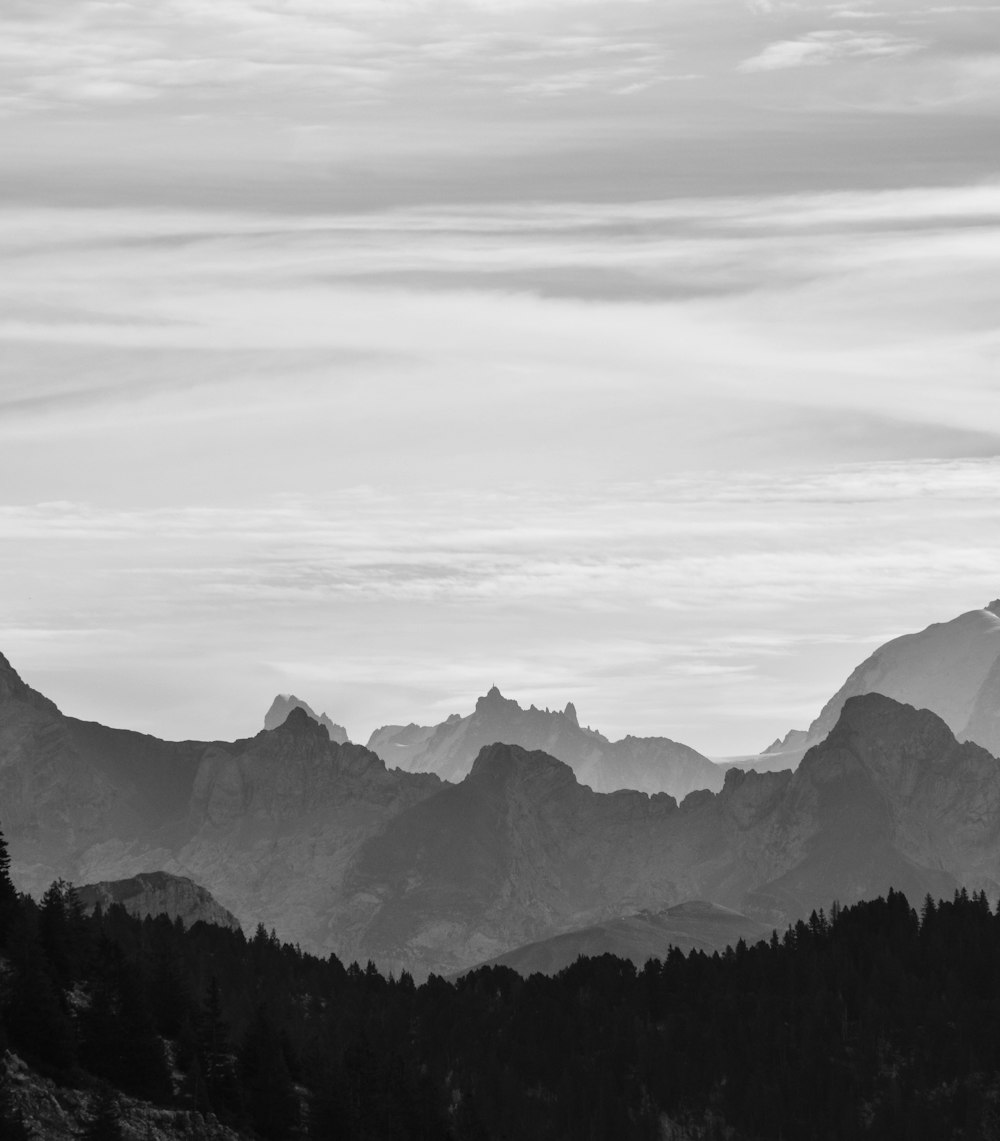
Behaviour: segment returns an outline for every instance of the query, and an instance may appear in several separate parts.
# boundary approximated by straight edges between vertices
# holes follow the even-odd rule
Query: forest
[[[189,929],[164,917],[138,921],[118,906],[84,915],[71,886],[57,881],[38,902],[14,890],[6,845],[0,841],[0,1051],[13,1051],[37,1071],[63,1085],[104,1090],[90,1136],[115,1138],[115,1098],[121,1094],[211,1114],[243,1135],[263,1141],[491,1141],[588,1139],[782,1141],[868,1138],[935,1141],[1000,1137],[1000,916],[981,893],[923,902],[918,912],[901,893],[817,914],[764,942],[711,955],[673,951],[641,968],[610,956],[579,960],[555,977],[522,978],[507,968],[479,968],[455,980],[383,977],[374,967],[309,956],[259,927],[253,937],[201,923]],[[0,1135],[30,1137],[6,1096],[0,1102]]]

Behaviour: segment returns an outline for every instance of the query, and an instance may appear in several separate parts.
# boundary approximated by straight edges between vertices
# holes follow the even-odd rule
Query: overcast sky
[[[715,756],[752,751],[811,719],[856,663],[884,639],[985,604],[1000,592],[1000,3],[648,0],[4,0],[0,27],[0,651],[68,713],[169,736],[230,737],[255,732],[274,693],[293,691],[364,739],[377,724],[463,714],[492,683],[527,704],[577,704],[581,720],[611,734],[666,733]]]

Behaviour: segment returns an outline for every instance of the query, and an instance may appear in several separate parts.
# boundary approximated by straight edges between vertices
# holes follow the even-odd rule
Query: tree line
[[[741,943],[721,954],[670,952],[640,968],[609,955],[580,960],[556,976],[522,978],[505,967],[483,967],[451,982],[432,975],[424,984],[301,952],[259,927],[253,936],[200,922],[189,929],[164,917],[138,920],[118,906],[84,915],[71,885],[56,881],[38,902],[15,891],[6,846],[0,836],[0,1044],[58,1083],[103,1088],[103,1137],[113,1137],[113,1091],[209,1115],[261,1141],[582,1141],[682,1139],[786,1141],[938,1141],[1000,1137],[1000,917],[982,893],[924,902],[918,914],[901,893],[812,916],[754,947]],[[18,1138],[16,1114],[0,1101],[0,1134]]]

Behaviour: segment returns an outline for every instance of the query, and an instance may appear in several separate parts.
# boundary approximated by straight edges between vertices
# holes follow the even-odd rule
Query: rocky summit
[[[679,799],[698,789],[721,789],[724,777],[723,770],[692,748],[664,737],[644,738],[630,736],[614,742],[593,729],[581,727],[572,701],[561,712],[531,707],[525,709],[494,686],[477,701],[474,712],[464,717],[455,713],[438,726],[386,726],[374,732],[367,744],[389,765],[415,772],[432,772],[450,782],[465,778],[483,747],[498,741],[548,753],[569,765],[580,782],[599,792],[630,789],[651,793],[666,792]]]
[[[240,926],[238,918],[220,905],[208,891],[187,878],[158,871],[145,873],[123,880],[109,881],[85,885],[76,889],[78,898],[85,911],[90,912],[99,906],[104,909],[116,904],[123,906],[129,913],[140,918],[164,915],[173,920],[180,920],[187,928],[200,921],[238,930]]]
[[[264,717],[264,729],[271,730],[277,728],[285,722],[293,709],[301,709],[313,720],[325,728],[331,741],[341,744],[347,743],[349,739],[346,729],[341,725],[333,722],[325,713],[317,715],[306,702],[291,694],[278,694]]]

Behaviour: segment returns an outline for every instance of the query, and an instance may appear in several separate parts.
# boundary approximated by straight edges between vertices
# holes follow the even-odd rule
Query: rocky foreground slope
[[[300,709],[277,729],[233,743],[165,742],[64,717],[2,661],[0,668],[0,822],[9,840],[16,882],[38,892],[58,875],[80,884],[160,870],[192,878],[251,929],[259,922],[303,948],[422,975],[458,971],[523,945],[646,910],[654,913],[695,898],[739,911],[758,923],[779,925],[838,899],[845,903],[899,887],[912,899],[950,893],[958,883],[1000,895],[1000,762],[973,743],[959,743],[940,717],[875,694],[849,698],[828,738],[810,750],[795,773],[728,772],[720,792],[697,791],[683,799],[626,790],[603,795],[582,784],[568,765],[542,752],[495,742],[481,750],[467,778],[452,786],[429,774],[392,770],[362,746],[337,745]]]
[[[467,776],[482,749],[498,741],[544,752],[570,765],[578,780],[599,793],[630,789],[651,793],[666,792],[679,799],[698,789],[720,790],[725,775],[722,769],[694,749],[664,737],[642,738],[631,736],[613,742],[595,730],[581,726],[572,702],[563,711],[521,707],[516,701],[505,698],[496,686],[477,701],[474,713],[464,717],[454,714],[438,726],[385,726],[373,733],[367,745],[388,764],[413,772],[432,772],[453,783]]]

